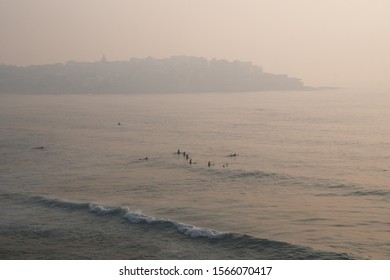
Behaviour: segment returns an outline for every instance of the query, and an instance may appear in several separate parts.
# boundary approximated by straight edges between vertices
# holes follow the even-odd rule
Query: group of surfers
[[[189,160],[189,164],[196,164],[196,162],[193,162],[191,158],[190,159],[189,154],[184,151],[185,152],[181,152],[179,148],[177,151],[178,156],[179,155],[183,154],[182,155],[187,159],[185,160]],[[235,157],[239,155],[237,153],[233,153],[227,156],[230,157]],[[210,161],[208,161],[208,167],[210,167],[214,165],[215,164]],[[226,163],[221,166],[223,167],[227,167],[228,165],[228,163]]]

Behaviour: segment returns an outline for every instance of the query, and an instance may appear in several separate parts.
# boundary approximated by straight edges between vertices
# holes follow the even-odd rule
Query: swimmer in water
[[[32,149],[38,149],[43,150],[44,148],[44,146],[38,146],[40,147],[35,147]]]

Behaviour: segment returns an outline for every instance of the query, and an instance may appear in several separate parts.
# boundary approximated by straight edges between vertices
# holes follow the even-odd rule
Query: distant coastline
[[[273,74],[264,72],[262,68],[249,62],[221,60],[187,56],[173,56],[165,59],[147,58],[133,58],[127,61],[117,61],[109,62],[104,57],[98,62],[80,62],[70,61],[64,64],[33,65],[25,67],[20,67],[9,65],[0,65],[0,93],[52,93],[56,94],[65,93],[155,93],[218,92],[238,92],[276,90],[309,90],[322,89],[305,86],[301,80],[287,75]]]

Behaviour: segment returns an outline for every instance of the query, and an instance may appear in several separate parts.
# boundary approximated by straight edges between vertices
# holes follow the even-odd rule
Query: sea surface
[[[390,259],[390,91],[344,90],[187,94],[84,95],[0,95],[0,259]]]

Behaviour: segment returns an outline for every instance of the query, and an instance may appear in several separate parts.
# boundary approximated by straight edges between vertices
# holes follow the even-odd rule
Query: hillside
[[[164,59],[148,58],[143,59],[133,58],[127,61],[119,61],[109,62],[103,57],[101,61],[95,62],[68,62],[64,64],[35,65],[24,67],[5,65],[0,65],[0,92],[5,93],[156,93],[169,92],[173,93],[186,92],[234,92],[272,90],[301,90],[306,88],[300,79],[263,72],[262,68],[251,63],[238,61],[230,62],[226,60],[208,60],[204,58],[183,56],[176,56]]]

